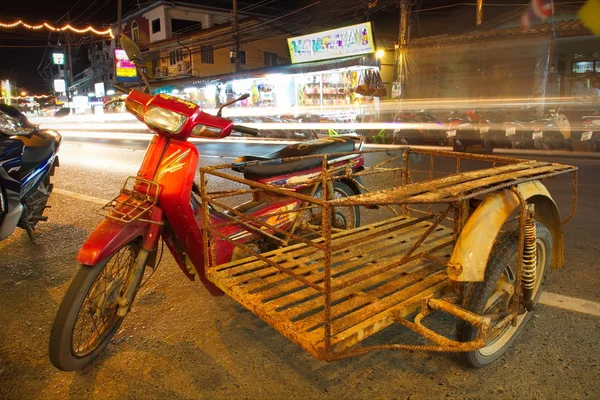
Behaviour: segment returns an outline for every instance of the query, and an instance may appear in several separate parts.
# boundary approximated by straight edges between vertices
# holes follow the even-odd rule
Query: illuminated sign
[[[65,57],[63,53],[53,53],[52,56],[54,65],[64,65]]]
[[[290,52],[292,63],[298,63],[330,59],[372,53],[376,50],[370,22],[350,26],[302,36],[287,39]]]
[[[56,79],[58,80],[54,80],[54,91],[57,92],[62,93],[66,92],[66,87],[65,80],[63,79]]]
[[[101,97],[105,96],[105,90],[104,83],[102,82],[98,83],[95,83],[95,96],[97,97]]]
[[[135,65],[129,60],[124,50],[120,48],[115,48],[114,53],[116,72],[116,78],[117,82],[137,82],[137,73]]]
[[[7,80],[2,80],[4,81],[0,81],[1,91],[1,97],[5,104],[11,105],[11,86],[9,81]]]

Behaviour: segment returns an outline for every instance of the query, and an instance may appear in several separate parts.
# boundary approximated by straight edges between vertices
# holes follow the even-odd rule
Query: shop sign
[[[290,52],[292,63],[298,63],[330,59],[366,54],[375,52],[375,45],[372,32],[371,23],[367,22],[342,28],[335,29],[313,34],[296,37],[288,39],[288,45]]]
[[[105,96],[105,89],[103,81],[98,83],[95,83],[95,96],[97,97],[101,97]]]
[[[124,50],[120,48],[115,48],[114,52],[114,56],[116,67],[116,78],[117,82],[137,82],[137,73],[135,65],[129,60]]]
[[[54,91],[59,93],[63,93],[66,92],[66,84],[64,79],[58,79],[54,80]]]
[[[53,53],[52,56],[54,65],[64,65],[65,57],[63,53]]]

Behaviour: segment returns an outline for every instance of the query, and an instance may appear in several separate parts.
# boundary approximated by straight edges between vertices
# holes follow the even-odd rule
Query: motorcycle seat
[[[22,166],[25,171],[33,169],[38,165],[48,160],[56,150],[57,144],[57,137],[45,131],[36,131],[29,137],[18,137],[23,142],[24,146],[22,157]]]
[[[282,158],[300,157],[333,153],[342,153],[355,151],[355,144],[354,139],[341,137],[305,141],[285,147],[272,153],[262,156],[242,156],[235,160],[233,164],[232,169],[237,172],[243,173],[246,179],[250,179],[265,178],[318,168],[323,163],[320,157],[287,161],[281,162]],[[251,163],[253,162],[265,162],[263,163]]]

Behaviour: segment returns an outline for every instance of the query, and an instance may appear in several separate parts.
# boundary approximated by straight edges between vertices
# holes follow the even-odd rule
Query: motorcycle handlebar
[[[239,125],[233,125],[233,130],[237,131],[238,132],[254,136],[258,136],[259,133],[258,130],[259,129],[251,128]]]

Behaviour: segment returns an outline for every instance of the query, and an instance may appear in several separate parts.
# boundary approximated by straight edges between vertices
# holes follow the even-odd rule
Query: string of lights
[[[15,100],[31,98],[39,99],[42,98],[46,99],[47,98],[53,97],[54,96],[46,95],[26,95],[22,96],[11,96],[11,99]]]
[[[20,26],[32,30],[39,30],[45,28],[51,31],[58,32],[63,32],[68,30],[72,32],[81,34],[90,32],[94,33],[98,35],[107,35],[114,39],[111,29],[102,30],[98,30],[91,26],[86,27],[88,28],[81,29],[75,28],[68,24],[61,27],[56,27],[45,22],[41,24],[37,25],[33,25],[25,23],[21,19],[12,23],[4,23],[0,22],[0,28],[14,28]]]

